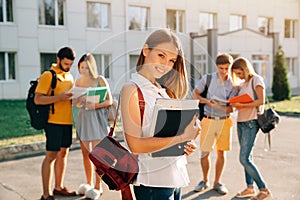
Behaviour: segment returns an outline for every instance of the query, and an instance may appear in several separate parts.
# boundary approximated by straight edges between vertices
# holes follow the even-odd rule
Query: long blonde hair
[[[159,83],[164,87],[165,87],[167,92],[171,98],[183,98],[187,95],[188,89],[188,85],[186,69],[184,61],[184,56],[181,43],[179,39],[171,30],[167,29],[160,29],[151,33],[148,37],[145,43],[150,50],[160,44],[168,42],[172,42],[178,50],[178,54],[172,70],[156,81]],[[137,72],[140,71],[143,66],[145,59],[145,57],[142,50],[139,57],[136,67]]]
[[[246,82],[250,80],[256,73],[253,67],[250,62],[246,58],[242,57],[239,57],[235,59],[231,67],[231,74],[234,85],[238,85],[240,81],[238,77],[236,75],[233,70],[236,69],[242,70],[243,71],[245,76],[245,80]]]

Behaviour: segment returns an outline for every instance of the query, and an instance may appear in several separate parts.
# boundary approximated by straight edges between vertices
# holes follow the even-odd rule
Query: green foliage
[[[290,100],[276,101],[272,101],[270,98],[270,104],[275,106],[275,110],[281,113],[285,113],[292,114],[300,116],[300,96],[292,96]],[[268,105],[264,106],[267,107],[267,106]]]
[[[38,131],[32,128],[29,121],[29,116],[26,109],[26,104],[25,100],[1,100],[0,103],[0,108],[1,112],[0,119],[0,139],[4,139],[8,138],[19,137],[34,135],[41,134],[44,132],[42,131]]]
[[[273,99],[278,101],[288,99],[292,98],[291,97],[291,91],[287,76],[287,72],[286,61],[284,51],[283,51],[281,46],[279,46],[274,59],[273,80],[272,87]]]

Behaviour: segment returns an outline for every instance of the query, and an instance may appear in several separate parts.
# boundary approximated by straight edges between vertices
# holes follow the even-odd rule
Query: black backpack
[[[26,108],[29,114],[30,118],[30,123],[32,127],[38,130],[44,129],[46,124],[47,124],[49,116],[50,106],[51,104],[52,110],[52,114],[54,114],[54,103],[45,105],[36,105],[34,101],[35,93],[36,88],[38,84],[38,79],[30,81],[30,86],[27,97],[26,102]],[[54,96],[54,91],[57,81],[56,74],[52,69],[48,71],[50,71],[52,75],[51,90],[51,96]]]
[[[205,88],[203,92],[201,93],[201,97],[202,97],[206,98],[208,90],[211,80],[212,76],[211,74],[207,74],[207,76]],[[201,121],[204,116],[204,108],[205,104],[199,103],[199,120]]]

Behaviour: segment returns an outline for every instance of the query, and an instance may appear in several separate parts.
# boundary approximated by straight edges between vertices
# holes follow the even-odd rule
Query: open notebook
[[[82,96],[86,95],[86,101],[92,102],[95,103],[101,103],[104,101],[105,101],[107,94],[107,87],[90,87],[86,88],[80,87],[73,87],[69,92],[73,93],[72,99],[74,98],[78,98]]]
[[[168,137],[182,134],[186,126],[190,123],[193,118],[193,116],[198,114],[199,112],[198,108],[199,100],[189,100],[167,99],[157,99],[156,102],[153,114],[153,120],[150,127],[150,132],[153,133],[154,137]],[[184,146],[187,142],[182,143],[178,144],[157,152],[152,153],[152,157],[178,156],[185,154],[184,153]]]

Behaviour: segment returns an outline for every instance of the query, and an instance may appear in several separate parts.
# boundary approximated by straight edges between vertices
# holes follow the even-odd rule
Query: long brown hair
[[[164,87],[165,87],[167,92],[171,98],[183,98],[187,95],[188,89],[188,85],[186,69],[184,61],[184,56],[181,43],[179,39],[171,30],[167,29],[160,29],[151,33],[148,37],[145,43],[150,50],[158,45],[163,43],[172,42],[178,50],[178,54],[172,70],[156,81],[159,83]],[[144,63],[145,57],[142,50],[139,57],[136,67],[137,73],[142,68]]]

